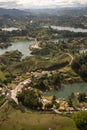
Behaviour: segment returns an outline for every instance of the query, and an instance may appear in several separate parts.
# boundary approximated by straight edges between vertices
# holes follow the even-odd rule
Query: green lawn
[[[52,128],[52,130],[77,130],[75,125],[73,121],[69,118],[60,116],[56,114],[39,113],[33,112],[33,113],[29,111],[24,113],[19,112],[21,111],[16,110],[14,111],[13,112],[9,114],[8,119],[2,122],[4,123],[0,124],[0,130],[49,130],[49,128]]]

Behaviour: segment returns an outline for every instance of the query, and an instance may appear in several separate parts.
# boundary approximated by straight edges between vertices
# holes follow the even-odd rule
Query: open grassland
[[[52,128],[52,130],[77,130],[75,125],[73,121],[69,118],[60,116],[56,114],[42,113],[32,112],[28,111],[24,113],[23,113],[18,110],[16,110],[14,111],[9,114],[7,119],[0,124],[0,130],[49,130],[49,128]]]

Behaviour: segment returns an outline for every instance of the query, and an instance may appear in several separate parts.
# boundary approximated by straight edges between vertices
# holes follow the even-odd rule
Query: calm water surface
[[[14,30],[16,31],[17,30],[21,30],[18,28],[14,27],[10,27],[8,28],[2,28],[3,31],[9,31],[10,32]]]
[[[12,46],[8,46],[10,47],[4,49],[0,49],[0,55],[4,54],[6,51],[10,51],[17,50],[21,52],[22,52],[23,56],[24,59],[26,56],[30,56],[31,54],[30,55],[31,51],[29,49],[29,45],[35,43],[35,41],[21,41],[19,42],[11,42]]]
[[[58,30],[64,31],[65,29],[65,31],[78,32],[87,33],[87,29],[78,28],[70,27],[57,26],[51,25],[53,26],[49,26],[52,28]]]
[[[55,95],[57,97],[62,98],[60,97],[67,99],[68,96],[73,92],[83,92],[87,94],[87,83],[82,83],[80,84],[76,84],[66,85],[62,85],[62,87],[60,91],[55,91],[47,92],[47,95]]]

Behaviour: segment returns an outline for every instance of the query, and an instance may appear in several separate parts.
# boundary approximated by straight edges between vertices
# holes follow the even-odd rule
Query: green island
[[[1,13],[0,18],[1,22],[0,23],[0,130],[87,130],[87,8],[77,9],[76,7],[77,13],[75,13],[75,10],[71,9],[60,10],[58,16],[58,11],[55,9],[48,9],[48,11],[43,13],[35,10],[30,12],[26,11],[10,9],[14,14],[9,13],[9,9],[3,9],[8,13],[8,15]]]

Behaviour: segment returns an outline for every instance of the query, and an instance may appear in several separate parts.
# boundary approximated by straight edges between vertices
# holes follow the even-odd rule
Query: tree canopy
[[[72,67],[75,71],[76,72],[86,81],[87,81],[87,54],[84,54],[75,58],[72,64]]]
[[[77,128],[79,128],[79,130],[87,130],[87,111],[80,111],[76,113],[74,113],[72,117],[76,124]]]
[[[40,94],[37,93],[33,90],[23,90],[21,94],[20,92],[17,96],[19,102],[23,102],[21,103],[28,108],[36,110],[36,109],[41,108],[42,108],[42,103],[40,101],[40,97],[41,99]]]

